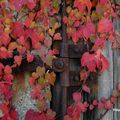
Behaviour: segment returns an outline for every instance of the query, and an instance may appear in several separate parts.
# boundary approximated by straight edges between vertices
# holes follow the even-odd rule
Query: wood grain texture
[[[116,86],[120,81],[120,49],[115,49],[113,52],[113,70],[114,68],[113,75],[113,81],[114,79],[113,83],[113,87],[116,88]],[[120,33],[120,19],[116,20],[114,20],[115,27]],[[113,120],[119,120],[120,118],[120,113],[118,112],[114,112],[113,115]],[[120,100],[119,98],[117,105],[114,106],[115,108],[120,109]]]
[[[107,58],[109,61],[110,65],[108,70],[103,73],[101,73],[101,74],[98,78],[98,97],[99,101],[102,97],[109,98],[111,95],[111,93],[113,89],[113,51],[112,51],[110,42],[106,42],[106,47],[103,52],[103,53]],[[113,112],[111,111],[109,111],[102,120],[113,120]],[[100,110],[98,110],[97,114],[97,118],[99,118],[99,117],[102,112],[102,114],[106,111]]]

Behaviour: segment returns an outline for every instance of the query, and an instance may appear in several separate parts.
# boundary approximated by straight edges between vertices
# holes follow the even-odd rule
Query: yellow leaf
[[[5,24],[9,24],[13,21],[9,18],[6,18],[5,20]]]
[[[36,72],[40,75],[38,76],[43,76],[45,73],[45,68],[43,67],[39,67],[41,66],[37,67]]]
[[[8,33],[10,33],[11,30],[9,25],[6,25],[4,31]]]
[[[34,72],[33,71],[32,76],[34,79],[38,79],[39,75],[38,73]]]
[[[48,31],[51,36],[53,37],[53,36],[55,32],[55,30],[53,29],[49,29],[49,31]]]
[[[49,54],[46,56],[46,63],[48,66],[52,66],[53,56]]]
[[[70,13],[72,9],[71,6],[68,6],[66,10],[68,14]]]
[[[61,25],[57,22],[56,22],[54,26],[54,28],[55,30],[59,28],[60,28]]]
[[[32,28],[36,27],[36,24],[34,20],[33,22],[31,22],[30,28]]]

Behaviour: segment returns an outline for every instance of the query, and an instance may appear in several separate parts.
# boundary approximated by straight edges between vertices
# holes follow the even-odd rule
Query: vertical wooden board
[[[113,87],[116,88],[116,86],[120,81],[120,50],[119,49],[115,49],[113,53],[113,67],[114,71],[113,72],[113,76],[114,80]],[[115,25],[115,27],[120,33],[120,19],[114,21]],[[113,116],[113,120],[119,120],[120,118],[120,113],[118,112],[114,112]],[[115,108],[120,109],[120,100],[119,98],[117,105],[114,106]]]
[[[102,73],[101,74],[98,78],[98,99],[100,100],[102,97],[109,98],[113,89],[113,51],[112,51],[110,42],[106,42],[106,47],[104,51],[103,52],[103,53],[109,61],[110,65],[108,70]],[[113,112],[112,110],[108,112],[102,120],[113,120]],[[98,110],[96,117],[97,118],[99,118],[101,113],[103,114],[105,111],[101,110]]]

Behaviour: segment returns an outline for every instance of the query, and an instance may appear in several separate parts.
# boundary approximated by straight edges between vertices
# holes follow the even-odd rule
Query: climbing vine
[[[34,62],[35,57],[38,56],[44,63],[36,67],[36,71],[34,71],[29,79],[29,85],[33,88],[31,92],[31,97],[37,101],[37,107],[38,111],[31,110],[27,111],[25,119],[28,120],[55,120],[55,112],[50,109],[48,101],[51,101],[52,95],[50,90],[50,86],[53,86],[56,79],[56,74],[52,71],[52,61],[57,58],[55,54],[59,54],[59,50],[55,49],[52,49],[52,43],[57,40],[58,41],[62,41],[62,36],[59,31],[61,27],[61,23],[65,24],[66,26],[67,39],[75,44],[77,44],[82,41],[86,43],[88,47],[88,51],[84,53],[80,61],[82,68],[80,72],[80,79],[82,82],[82,88],[78,91],[73,94],[73,98],[74,102],[67,110],[67,115],[63,118],[66,120],[78,120],[82,112],[86,112],[88,109],[92,110],[96,107],[101,108],[105,108],[107,111],[113,107],[117,100],[120,87],[119,84],[116,90],[116,94],[111,95],[109,99],[104,98],[100,101],[94,99],[92,103],[88,103],[87,101],[82,101],[82,96],[83,92],[90,94],[90,89],[87,84],[88,78],[91,73],[98,72],[103,72],[109,68],[109,62],[102,52],[105,47],[106,41],[110,41],[112,45],[111,48],[119,48],[119,33],[114,29],[113,18],[118,18],[117,11],[120,7],[113,4],[108,0],[66,0],[66,15],[61,19],[60,9],[64,1],[58,0],[0,0],[0,98],[0,120],[18,120],[18,114],[16,110],[12,107],[11,100],[14,95],[12,88],[14,76],[14,71],[21,66],[22,62],[26,61],[29,63]],[[49,66],[51,70],[47,70],[45,66]],[[92,47],[89,47],[89,41],[92,45]]]
[[[102,73],[107,70],[108,70],[109,66],[109,62],[107,58],[103,55],[103,50],[105,47],[106,42],[109,41],[111,42],[111,47],[114,48],[119,48],[119,33],[114,28],[113,19],[117,19],[118,18],[118,14],[117,13],[116,8],[119,9],[119,7],[114,5],[108,0],[98,0],[100,1],[94,0],[92,1],[88,0],[84,0],[84,1],[80,0],[76,0],[72,1],[73,0],[68,0],[66,4],[67,4],[66,13],[67,11],[67,16],[64,16],[63,21],[65,25],[66,23],[67,29],[67,33],[68,39],[70,39],[76,44],[77,44],[83,40],[84,40],[88,47],[88,51],[84,53],[81,59],[80,60],[82,68],[80,72],[80,79],[82,82],[82,88],[78,91],[74,93],[73,94],[73,99],[75,103],[69,106],[67,110],[67,114],[64,119],[67,120],[79,120],[81,113],[83,113],[87,111],[88,110],[92,110],[96,108],[96,107],[100,109],[106,109],[106,112],[98,118],[95,120],[100,120],[105,116],[108,111],[108,110],[112,109],[113,105],[117,102],[118,97],[118,93],[115,89],[112,95],[111,95],[109,99],[104,97],[100,100],[95,99],[90,103],[87,101],[83,101],[83,93],[91,94],[90,86],[88,86],[88,82],[90,74],[99,72]],[[92,47],[88,44],[91,43]]]

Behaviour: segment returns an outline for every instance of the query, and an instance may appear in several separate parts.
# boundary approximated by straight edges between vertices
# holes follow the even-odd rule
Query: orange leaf
[[[22,56],[21,55],[19,56],[15,56],[14,59],[17,65],[20,66],[22,61]]]
[[[56,74],[53,72],[49,73],[46,73],[45,75],[45,79],[49,81],[48,82],[52,85],[54,85],[54,83],[56,79]]]
[[[30,53],[27,53],[27,60],[28,62],[32,62],[34,60],[34,56]]]
[[[16,42],[10,42],[9,47],[8,45],[8,50],[13,50],[17,48],[18,46]]]

